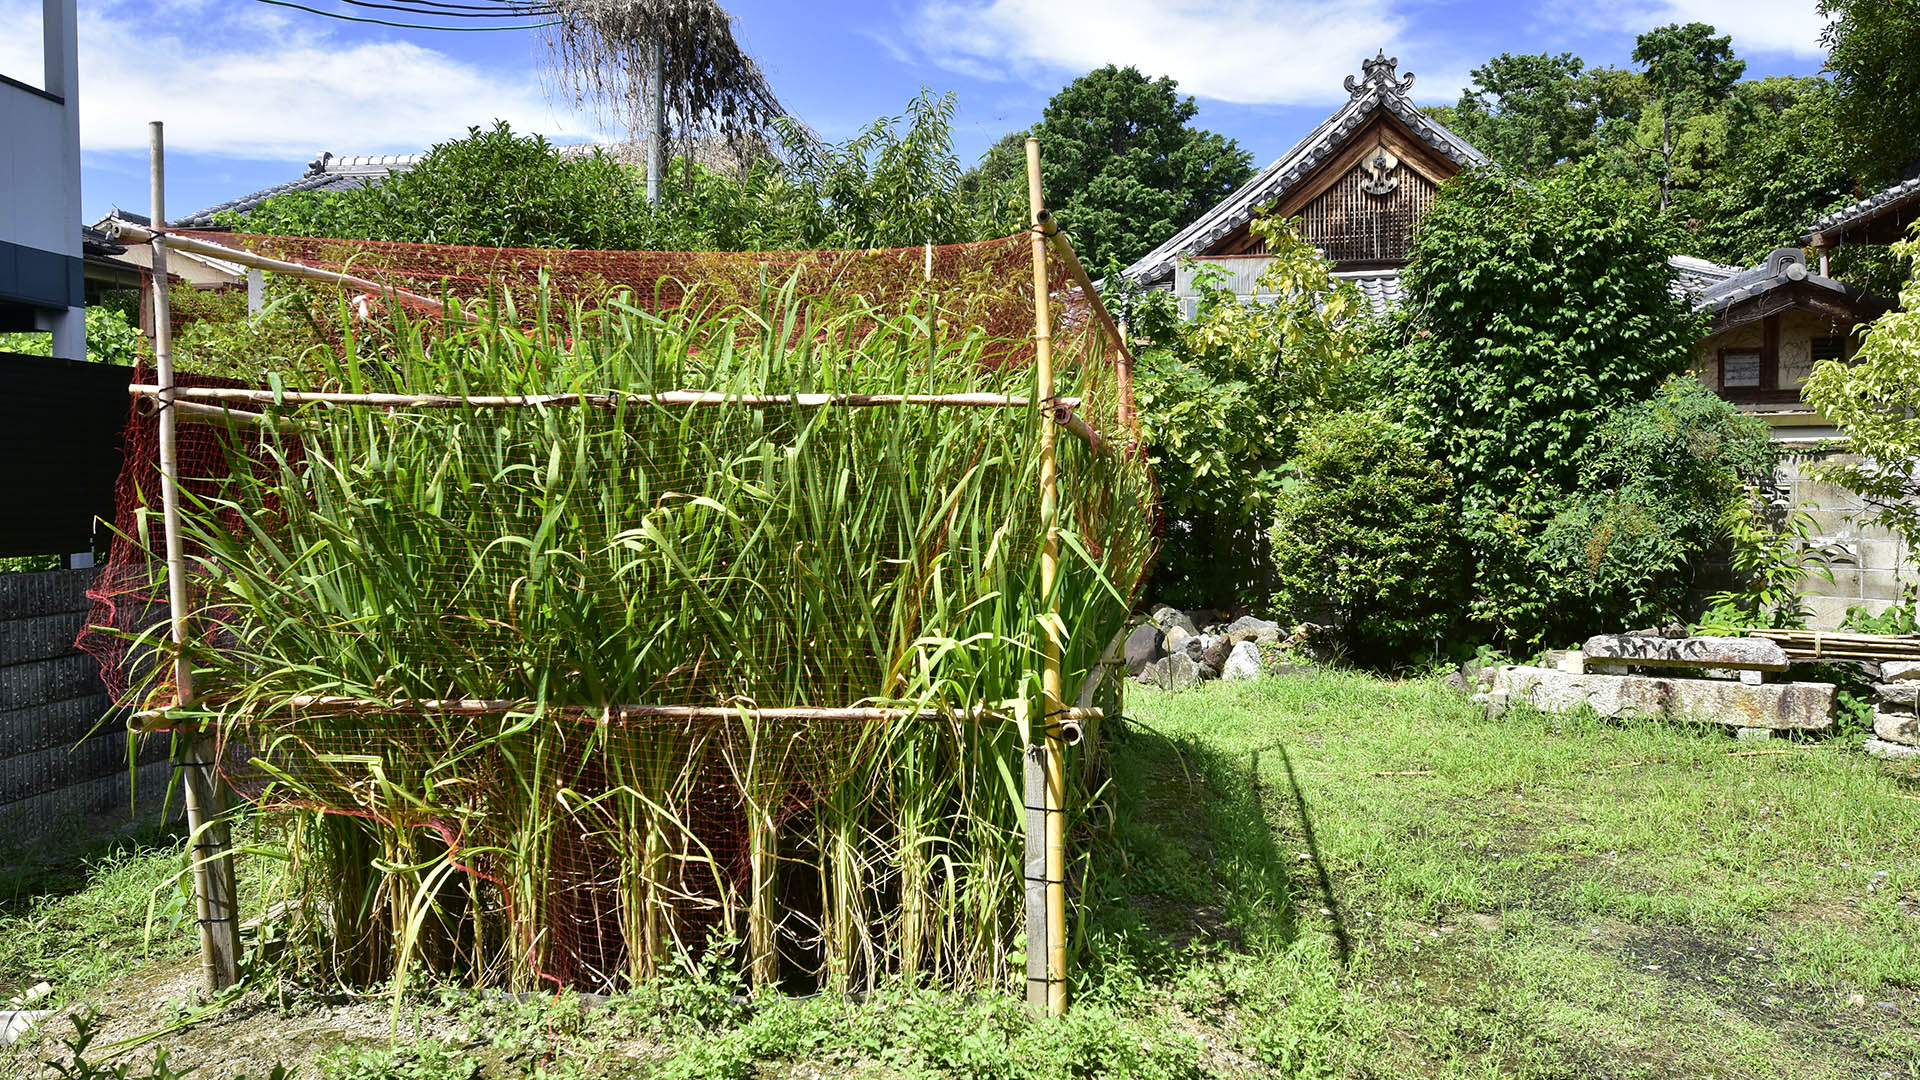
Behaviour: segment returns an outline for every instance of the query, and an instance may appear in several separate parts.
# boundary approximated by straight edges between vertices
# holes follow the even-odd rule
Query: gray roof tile
[[[1893,185],[1882,191],[1816,220],[1809,228],[1809,239],[1812,233],[1830,231],[1848,226],[1861,219],[1876,215],[1891,204],[1911,200],[1920,200],[1920,175]]]
[[[1205,214],[1127,269],[1127,277],[1144,284],[1155,284],[1171,275],[1178,258],[1198,254],[1250,220],[1260,209],[1280,197],[1340,149],[1343,143],[1378,111],[1388,111],[1427,145],[1463,167],[1488,161],[1482,153],[1420,110],[1407,95],[1414,76],[1396,76],[1397,59],[1382,54],[1363,63],[1363,77],[1345,80],[1351,99],[1291,150]]]

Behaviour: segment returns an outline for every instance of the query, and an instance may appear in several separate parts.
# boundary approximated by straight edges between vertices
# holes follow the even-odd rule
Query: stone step
[[[1489,703],[1526,704],[1545,712],[1562,712],[1585,706],[1604,716],[1626,718],[1667,718],[1719,724],[1734,728],[1764,728],[1776,730],[1821,730],[1831,727],[1835,686],[1824,683],[1788,683],[1760,685],[1726,681],[1627,675],[1574,674],[1541,667],[1501,666],[1495,672]]]

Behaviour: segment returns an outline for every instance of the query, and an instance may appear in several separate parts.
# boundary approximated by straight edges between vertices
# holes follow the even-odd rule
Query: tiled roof
[[[1483,154],[1419,109],[1406,94],[1413,82],[1413,75],[1396,76],[1397,59],[1382,54],[1363,63],[1363,77],[1346,79],[1350,100],[1291,150],[1219,204],[1127,269],[1128,278],[1149,286],[1171,276],[1177,259],[1200,253],[1241,226],[1334,155],[1377,111],[1386,110],[1431,148],[1462,167],[1487,162]]]
[[[1338,272],[1332,275],[1337,279],[1352,283],[1358,288],[1376,316],[1385,316],[1405,301],[1405,287],[1400,272],[1396,270],[1380,270],[1376,271]]]
[[[1691,298],[1697,303],[1717,285],[1741,273],[1740,268],[1690,256],[1674,256],[1668,262],[1679,274],[1674,291],[1683,298]],[[1406,290],[1401,271],[1388,269],[1334,273],[1333,277],[1355,284],[1376,314],[1383,315],[1405,302]]]
[[[1716,315],[1742,301],[1797,283],[1819,288],[1859,305],[1889,307],[1886,301],[1866,291],[1810,271],[1806,264],[1804,251],[1798,248],[1780,248],[1771,253],[1765,262],[1737,273],[1713,284],[1698,294],[1695,301],[1696,308]]]
[[[1920,175],[1893,185],[1867,198],[1818,219],[1810,227],[1808,237],[1815,233],[1828,232],[1844,228],[1879,214],[1897,204],[1920,200]]]
[[[182,228],[215,228],[214,215],[228,211],[244,213],[255,208],[268,198],[287,193],[311,191],[342,191],[360,187],[398,172],[404,172],[422,159],[425,154],[371,155],[337,156],[326,151],[308,165],[306,173],[298,179],[240,197],[174,220],[172,226]]]

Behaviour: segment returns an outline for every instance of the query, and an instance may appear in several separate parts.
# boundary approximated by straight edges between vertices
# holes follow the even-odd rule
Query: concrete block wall
[[[1845,554],[1832,566],[1832,583],[1813,577],[1804,582],[1811,615],[1809,626],[1816,629],[1837,629],[1850,607],[1860,607],[1875,615],[1903,600],[1903,591],[1919,582],[1914,554],[1898,534],[1867,521],[1872,511],[1856,493],[1816,480],[1810,473],[1819,462],[1848,461],[1848,456],[1831,452],[1797,454],[1785,460],[1776,476],[1788,506],[1805,506],[1816,524],[1815,542],[1838,549]]]
[[[144,810],[158,805],[170,775],[165,739],[148,738],[138,752],[138,772],[130,777],[126,728],[103,689],[94,660],[72,645],[91,610],[85,593],[95,571],[87,569],[0,575],[0,844],[17,844],[108,814],[131,817],[136,804]]]

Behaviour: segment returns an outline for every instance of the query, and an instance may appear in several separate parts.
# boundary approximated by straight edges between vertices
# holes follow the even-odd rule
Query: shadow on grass
[[[1095,888],[1089,890],[1095,956],[1127,955],[1134,963],[1157,968],[1188,952],[1255,952],[1286,948],[1301,935],[1300,906],[1332,912],[1333,931],[1342,965],[1351,951],[1330,874],[1321,860],[1310,811],[1283,744],[1276,743],[1246,755],[1229,754],[1194,738],[1165,735],[1133,719],[1114,724],[1111,758],[1117,816],[1113,843],[1092,852]],[[1259,778],[1261,753],[1277,753],[1284,764],[1288,785],[1273,790]],[[1282,835],[1302,838],[1313,876],[1297,876],[1294,860],[1277,839]]]
[[[81,893],[92,886],[100,866],[151,853],[178,850],[186,835],[179,823],[163,823],[157,814],[146,814],[131,822],[125,815],[104,815],[77,820],[48,835],[26,843],[0,846],[0,916],[25,912],[38,902]]]

